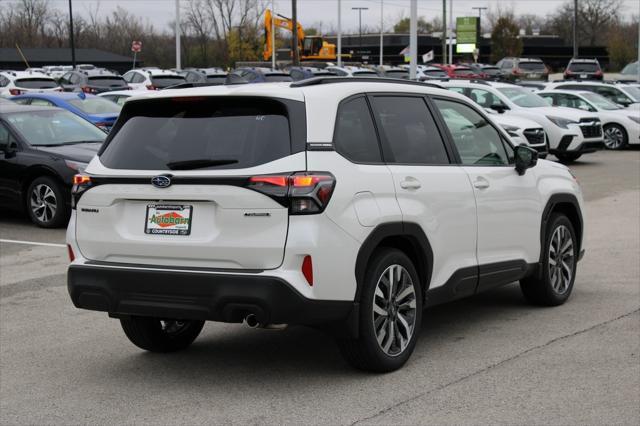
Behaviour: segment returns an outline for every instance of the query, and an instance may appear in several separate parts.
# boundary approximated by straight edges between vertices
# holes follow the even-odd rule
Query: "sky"
[[[74,13],[82,15],[97,7],[103,13],[109,13],[119,6],[137,16],[147,20],[159,29],[168,29],[168,24],[175,19],[175,0],[73,0]],[[362,14],[363,25],[376,29],[380,27],[381,7],[382,2],[385,27],[389,28],[403,16],[409,16],[410,0],[342,0],[342,25],[345,32],[355,32],[358,27],[358,12],[351,7],[368,7]],[[452,0],[454,20],[456,16],[477,16],[478,12],[472,7],[487,7],[491,10],[510,8],[517,14],[533,13],[543,16],[553,11],[565,1],[562,0]],[[321,23],[323,31],[337,27],[337,16],[338,0],[298,0],[298,18],[304,27],[318,27]],[[418,0],[418,14],[428,20],[442,15],[442,0]],[[640,0],[623,0],[622,16],[640,15]],[[291,17],[291,0],[274,0],[276,12]],[[48,0],[58,8],[67,8],[68,0]],[[0,0],[0,4],[14,3],[18,0]],[[446,0],[449,9],[450,0]],[[184,3],[190,0],[179,0]]]

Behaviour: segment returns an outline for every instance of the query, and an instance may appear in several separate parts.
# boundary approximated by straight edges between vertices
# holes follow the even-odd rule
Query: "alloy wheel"
[[[35,218],[42,223],[49,223],[54,217],[58,207],[58,202],[55,193],[51,187],[45,184],[39,184],[34,187],[30,196],[30,207]]]
[[[552,288],[559,296],[567,292],[572,281],[575,261],[573,239],[570,231],[566,226],[560,225],[553,232],[549,246],[548,267],[550,280]]]
[[[604,135],[604,142],[605,146],[609,149],[617,149],[623,145],[624,139],[624,135],[621,129],[617,127],[612,127],[605,128]]]
[[[379,347],[389,356],[397,356],[404,352],[412,338],[416,320],[416,295],[413,281],[407,270],[401,265],[396,264],[388,266],[378,279],[373,298],[373,325]]]

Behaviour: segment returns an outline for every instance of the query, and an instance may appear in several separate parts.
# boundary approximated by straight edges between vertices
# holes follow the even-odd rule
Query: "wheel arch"
[[[433,265],[433,253],[430,242],[419,224],[403,222],[392,222],[378,225],[368,236],[359,250],[356,260],[355,271],[357,287],[354,299],[356,303],[360,300],[364,279],[371,257],[378,248],[385,247],[395,248],[406,254],[411,260],[418,273],[424,298],[430,284]]]
[[[40,165],[36,166],[33,166],[27,169],[22,176],[20,186],[21,195],[20,193],[21,203],[24,209],[26,208],[27,196],[28,190],[31,183],[36,179],[44,176],[49,177],[55,180],[63,186],[66,186],[64,181],[59,174],[54,170],[45,166]]]
[[[543,261],[544,252],[543,247],[544,247],[546,231],[550,217],[554,213],[560,213],[565,215],[572,224],[576,235],[578,248],[577,252],[580,254],[583,246],[584,224],[583,218],[578,200],[573,194],[555,194],[550,197],[543,212],[540,233],[540,248],[541,246],[540,262]]]

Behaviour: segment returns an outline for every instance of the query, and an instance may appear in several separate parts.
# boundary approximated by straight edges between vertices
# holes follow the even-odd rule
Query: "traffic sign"
[[[137,53],[141,52],[142,48],[142,42],[140,41],[132,41],[131,47],[131,51],[135,53]]]

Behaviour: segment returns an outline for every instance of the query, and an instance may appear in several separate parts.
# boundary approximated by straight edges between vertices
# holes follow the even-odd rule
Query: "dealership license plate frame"
[[[191,232],[193,213],[193,205],[162,203],[154,203],[152,204],[147,204],[146,210],[144,230],[145,234],[152,235],[190,236]],[[150,211],[157,215],[159,211],[163,211],[163,214],[172,212],[183,213],[187,212],[187,216],[182,217],[188,219],[187,224],[178,224],[175,226],[166,227],[164,228],[159,225],[154,225],[150,228]]]

